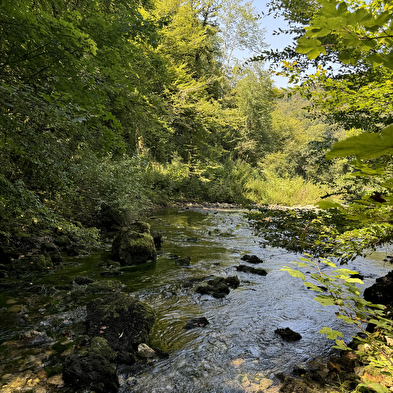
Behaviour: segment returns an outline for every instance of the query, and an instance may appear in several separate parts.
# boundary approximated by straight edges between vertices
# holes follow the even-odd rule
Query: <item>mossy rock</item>
[[[59,235],[61,236],[56,237],[54,241],[55,244],[62,248],[69,246],[71,243],[71,242],[68,236],[64,235]]]
[[[119,280],[98,280],[100,281],[95,281],[88,285],[87,291],[90,293],[94,294],[99,293],[106,293],[110,292],[111,293],[120,291],[123,285]]]
[[[119,388],[119,382],[115,367],[105,356],[101,354],[95,349],[91,350],[87,349],[86,350],[74,352],[66,360],[63,367],[63,380],[66,386],[73,389],[73,391],[79,391],[79,389],[87,389],[95,391],[97,393],[116,393]]]
[[[53,267],[53,264],[50,256],[42,254],[34,254],[34,255],[18,259],[11,262],[11,267],[10,272],[12,272],[12,275],[18,275],[27,273],[47,271],[49,269]]]
[[[111,361],[115,360],[116,358],[116,353],[110,346],[108,342],[105,338],[101,337],[94,337],[91,341],[89,350],[98,354],[102,356]]]
[[[115,238],[112,245],[112,259],[119,262],[124,266],[126,266],[144,263],[150,260],[155,260],[157,257],[157,253],[153,237],[150,233],[150,224],[138,221],[125,228],[121,228],[118,234]]]
[[[149,333],[155,321],[155,314],[152,308],[147,304],[136,300],[126,293],[121,292],[90,301],[87,305],[87,332],[90,337],[102,337],[106,339],[111,347],[116,351],[134,352],[139,344],[147,341]]]

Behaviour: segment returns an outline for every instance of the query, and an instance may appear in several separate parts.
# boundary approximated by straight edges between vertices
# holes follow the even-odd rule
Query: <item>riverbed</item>
[[[296,367],[307,368],[316,362],[323,365],[332,353],[332,342],[318,332],[324,325],[344,332],[347,343],[356,332],[335,317],[335,307],[323,307],[313,300],[315,293],[308,291],[300,279],[294,278],[280,269],[299,257],[282,249],[270,247],[261,248],[243,216],[243,210],[195,209],[168,209],[156,212],[147,219],[152,229],[162,234],[163,244],[156,261],[141,265],[123,268],[122,275],[116,277],[130,295],[151,305],[157,311],[157,322],[153,328],[149,345],[169,353],[167,358],[153,360],[148,366],[137,370],[123,366],[119,368],[121,384],[120,393],[130,392],[139,393],[178,392],[184,393],[277,391],[277,374],[290,372]],[[9,309],[23,300],[17,299],[12,304],[6,295],[2,295],[1,319],[8,322],[2,326],[3,341],[11,340],[30,328],[43,331],[56,320],[65,325],[84,317],[82,307],[76,308],[75,314],[60,315],[57,319],[46,310],[42,310],[42,318],[35,317],[30,326],[10,326],[12,313]],[[61,277],[86,275],[100,281],[99,264],[110,260],[110,238],[105,252],[85,257],[68,258],[63,270],[46,275],[38,284],[45,284],[61,281]],[[373,284],[376,278],[384,275],[393,268],[385,258],[390,253],[389,248],[382,248],[366,258],[359,258],[345,266],[364,275],[364,288]],[[196,293],[195,288],[214,276],[238,276],[241,285],[222,299]],[[274,330],[287,327],[303,336],[296,342],[285,342]],[[236,266],[242,264],[267,270],[266,276],[236,271]],[[189,330],[183,328],[190,319],[206,317],[210,324]],[[240,259],[245,255],[257,255],[263,262],[254,266]],[[178,258],[190,257],[190,266],[182,266],[175,262]],[[62,391],[61,383],[56,386],[56,391]],[[7,362],[7,358],[3,356],[0,361]]]

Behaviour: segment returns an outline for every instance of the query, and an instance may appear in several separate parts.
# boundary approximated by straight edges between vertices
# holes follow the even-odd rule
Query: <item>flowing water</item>
[[[124,274],[116,278],[124,283],[132,296],[149,304],[156,310],[158,318],[152,332],[150,345],[168,352],[169,357],[152,361],[149,366],[137,372],[122,366],[119,370],[122,382],[120,393],[130,392],[139,393],[172,392],[191,393],[220,392],[248,392],[267,391],[277,383],[276,374],[289,372],[296,366],[305,366],[316,359],[322,362],[330,355],[332,342],[317,332],[324,326],[343,331],[347,342],[354,333],[346,325],[335,318],[335,308],[321,306],[313,300],[314,294],[306,289],[301,281],[280,270],[284,266],[288,265],[298,257],[279,248],[260,248],[258,238],[254,236],[243,217],[243,212],[232,210],[181,210],[169,209],[157,213],[148,220],[153,230],[158,230],[162,233],[164,242],[156,262],[124,268]],[[346,266],[364,275],[364,288],[373,284],[376,278],[384,275],[393,268],[389,262],[383,261],[389,250],[383,249],[369,257],[357,259]],[[212,276],[223,277],[237,275],[241,285],[222,300],[195,293],[195,288]],[[77,259],[78,263],[44,279],[53,280],[61,274],[76,275],[87,274],[97,279],[99,274],[92,269],[99,261],[111,259],[108,252],[84,259]],[[275,329],[288,327],[301,334],[302,340],[288,343],[275,333]],[[267,270],[268,274],[264,276],[248,273],[238,272],[235,267],[244,264]],[[206,317],[209,322],[208,326],[187,330],[183,328],[190,319]],[[258,265],[251,265],[241,260],[244,254],[255,254],[265,262]],[[186,267],[177,265],[173,255],[191,258],[191,265]]]

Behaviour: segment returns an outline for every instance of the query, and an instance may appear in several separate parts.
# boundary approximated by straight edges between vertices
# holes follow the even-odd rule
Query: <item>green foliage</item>
[[[269,169],[259,171],[260,175],[249,179],[245,185],[245,196],[250,200],[260,204],[266,204],[290,206],[299,205],[303,206],[316,203],[319,199],[327,190],[323,188],[318,184],[308,182],[299,176],[293,176],[289,177],[289,175],[279,176]]]
[[[114,159],[110,156],[99,158],[91,154],[87,154],[78,159],[73,173],[72,171],[74,196],[70,201],[70,205],[62,205],[62,214],[67,217],[75,219],[89,226],[109,227],[113,225],[126,226],[134,217],[136,212],[150,207],[151,203],[146,194],[143,182],[143,171],[147,163],[140,157],[130,158],[126,155]]]
[[[309,255],[299,261],[292,262],[299,268],[295,269],[288,267],[281,268],[292,276],[301,278],[310,290],[317,292],[316,301],[323,306],[335,307],[337,318],[342,320],[349,324],[356,325],[357,329],[362,332],[363,336],[356,336],[355,341],[357,345],[355,352],[359,360],[366,364],[366,370],[372,370],[379,375],[383,374],[391,378],[393,377],[392,349],[387,344],[387,340],[393,338],[393,321],[385,316],[384,310],[385,306],[373,304],[361,298],[361,291],[357,284],[364,284],[361,280],[353,277],[357,272],[342,268],[338,269],[335,263],[328,259],[322,258],[317,259]],[[319,332],[336,343],[335,348],[346,351],[352,350],[345,342],[337,337],[344,337],[342,332],[334,330],[328,327],[323,327]],[[390,391],[382,384],[368,379],[367,375],[361,379],[365,382],[358,385],[358,389],[366,387],[378,392],[385,392]],[[372,334],[365,329],[365,323],[371,323],[375,325],[375,329]],[[310,282],[306,281],[306,275],[298,269],[307,269]]]
[[[331,150],[326,156],[327,160],[335,157],[355,156],[359,159],[364,159],[368,160],[379,157],[383,155],[392,155],[393,151],[393,125],[392,125],[382,130],[380,134],[366,133],[343,140],[334,144]]]
[[[345,215],[338,209],[331,209],[327,211],[320,211],[312,208],[272,209],[266,206],[251,211],[246,215],[254,229],[255,234],[261,237],[261,246],[269,246],[281,247],[293,252],[302,253],[310,253],[319,257],[324,257],[328,255],[333,255],[340,258],[345,261],[354,257],[353,253],[344,253],[341,247],[346,245],[335,239],[337,236],[346,232],[349,224],[345,219]]]
[[[255,165],[266,153],[272,149],[273,142],[272,137],[272,125],[271,114],[273,109],[274,95],[270,78],[266,72],[261,67],[254,64],[254,66],[246,68],[242,73],[242,78],[236,83],[237,104],[240,114],[244,120],[244,126],[240,127],[239,140],[237,150],[239,157],[240,157]]]
[[[348,138],[334,144],[326,158],[355,156],[354,171],[351,176],[363,189],[363,194],[347,206],[324,201],[318,205],[329,210],[321,214],[322,220],[311,220],[311,230],[307,224],[298,228],[290,227],[296,212],[291,212],[273,222],[283,239],[275,238],[276,243],[294,248],[288,239],[291,234],[300,240],[302,252],[309,250],[313,257],[303,258],[298,263],[299,270],[287,267],[283,268],[294,276],[302,278],[308,288],[317,292],[316,301],[323,305],[336,307],[338,317],[347,323],[356,325],[366,336],[356,350],[358,357],[381,375],[386,374],[391,378],[375,380],[367,372],[357,390],[387,392],[392,382],[393,366],[391,358],[392,353],[386,338],[392,338],[393,323],[381,306],[371,304],[360,297],[360,291],[356,284],[360,282],[352,276],[355,272],[337,268],[331,261],[322,258],[331,255],[345,261],[393,238],[391,219],[392,202],[391,193],[391,158],[392,110],[390,101],[393,68],[392,1],[349,1],[319,0],[304,9],[314,11],[305,14],[295,6],[300,2],[281,1],[279,8],[290,9],[289,18],[302,25],[301,36],[297,40],[298,55],[285,64],[292,81],[303,83],[298,89],[306,97],[311,100],[317,115],[324,114],[329,121],[341,124],[346,130],[362,128],[366,133]],[[325,327],[321,332],[336,341],[336,348],[347,350],[345,343],[337,338],[340,334]],[[324,215],[330,211],[339,214],[326,232],[323,227],[327,221]],[[311,65],[317,66],[317,73],[302,80],[302,74]],[[372,322],[377,327],[374,334],[364,331],[363,323]],[[328,61],[336,62],[340,67],[336,72],[325,68]],[[263,217],[269,217],[266,211],[264,216],[255,218],[256,228],[264,228]],[[302,268],[311,269],[310,280],[306,281]],[[332,268],[332,272],[319,268],[322,263]],[[318,249],[320,238],[324,243],[323,249]],[[309,246],[307,239],[312,240],[315,245]],[[306,240],[301,238],[302,229],[306,236]],[[315,227],[320,229],[320,233],[312,231]],[[326,292],[321,292],[321,287],[326,288]],[[290,235],[284,234],[287,228]],[[379,135],[370,133],[380,131]],[[374,160],[366,163],[362,160]]]
[[[381,65],[393,70],[393,31],[391,23],[393,6],[390,1],[373,1],[368,4],[361,2],[340,2],[333,0],[320,0],[318,12],[312,19],[305,35],[298,40],[297,52],[307,54],[311,60],[322,54],[326,54],[326,49],[318,39],[333,34],[338,38],[340,44],[346,48],[351,47],[356,56],[348,56],[347,52],[343,51],[339,53],[339,60],[345,64],[352,64],[357,61],[357,55],[362,57],[363,61],[374,67]]]
[[[208,165],[200,163],[193,165],[185,163],[178,155],[174,155],[171,163],[164,164],[152,163],[147,166],[143,176],[143,184],[151,190],[148,194],[154,202],[159,203],[180,198],[211,202],[242,203],[247,202],[244,193],[245,185],[249,178],[257,175],[256,171],[248,164],[242,161],[234,161],[229,159],[223,164],[212,164]]]

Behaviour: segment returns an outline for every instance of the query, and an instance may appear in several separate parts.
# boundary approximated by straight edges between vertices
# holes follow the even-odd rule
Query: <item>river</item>
[[[324,326],[343,331],[348,343],[355,332],[341,321],[336,319],[334,307],[323,307],[313,300],[315,294],[307,290],[301,281],[280,270],[298,257],[282,249],[270,247],[262,248],[244,219],[242,210],[203,209],[190,210],[168,209],[156,212],[148,220],[152,229],[160,231],[163,237],[163,246],[156,261],[142,265],[124,268],[122,275],[115,278],[126,285],[126,290],[130,295],[151,305],[157,312],[157,322],[153,328],[149,345],[168,352],[168,358],[153,360],[148,367],[136,371],[126,367],[119,367],[121,383],[120,393],[142,393],[175,392],[188,393],[277,391],[277,373],[290,373],[294,367],[309,367],[313,362],[324,363],[332,351],[332,342],[317,332]],[[385,259],[390,250],[384,247],[366,258],[358,258],[345,267],[357,271],[364,276],[364,288],[373,284],[376,278],[384,275],[393,268]],[[68,267],[44,278],[45,282],[58,279],[62,275],[77,275],[86,274],[99,280],[98,262],[110,259],[110,252],[105,252],[85,258],[70,258]],[[195,293],[195,288],[210,276],[235,276],[240,279],[240,287],[233,289],[223,300]],[[287,327],[299,333],[303,338],[295,342],[285,342],[274,330]],[[235,269],[240,263],[264,269],[268,272],[266,276],[240,272]],[[208,325],[189,330],[183,328],[190,319],[204,317],[209,321]],[[264,263],[252,265],[240,260],[244,254],[257,255]],[[173,255],[191,258],[190,266],[178,266]],[[47,320],[39,323],[41,330],[48,324]]]

